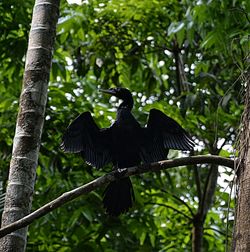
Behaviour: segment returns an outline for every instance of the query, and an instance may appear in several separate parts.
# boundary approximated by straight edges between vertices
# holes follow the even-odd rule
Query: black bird
[[[115,169],[120,169],[138,165],[142,162],[147,163],[155,162],[166,159],[169,149],[186,150],[193,150],[194,143],[188,134],[177,122],[156,109],[151,109],[149,115],[148,122],[146,127],[141,127],[132,114],[131,111],[133,107],[133,98],[131,93],[128,89],[122,88],[111,88],[107,90],[100,90],[103,92],[115,96],[123,101],[117,109],[117,116],[115,122],[108,128],[104,128],[100,129],[95,123],[89,111],[85,112],[78,116],[68,127],[63,137],[61,147],[63,151],[67,152],[80,153],[87,163],[97,168],[101,168],[107,164],[112,163]],[[132,184],[130,178],[122,178],[109,184],[104,192],[103,203],[108,214],[116,216],[127,211],[131,207],[134,200],[134,194]]]

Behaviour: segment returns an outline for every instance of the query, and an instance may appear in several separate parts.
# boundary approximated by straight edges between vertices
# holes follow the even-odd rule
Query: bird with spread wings
[[[79,115],[68,127],[63,137],[61,145],[62,150],[66,152],[80,153],[87,163],[97,168],[102,168],[107,164],[112,163],[114,168],[119,170],[144,163],[148,163],[155,162],[166,159],[169,149],[173,149],[187,151],[193,149],[194,143],[189,135],[176,121],[169,117],[159,110],[155,109],[151,109],[149,114],[147,126],[143,127],[139,124],[132,114],[131,111],[133,107],[133,98],[131,93],[128,89],[122,88],[113,88],[106,90],[100,90],[104,93],[115,96],[123,101],[117,109],[117,116],[115,122],[108,128],[99,128],[94,121],[89,111]],[[134,199],[133,187],[130,178],[122,178],[110,183],[105,190],[103,200],[104,207],[109,215],[118,216],[122,213],[126,212],[132,206]]]

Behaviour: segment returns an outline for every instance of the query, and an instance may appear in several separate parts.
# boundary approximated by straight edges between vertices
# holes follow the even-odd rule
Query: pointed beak
[[[117,94],[115,92],[115,90],[107,89],[108,90],[103,89],[99,89],[100,92],[112,95],[113,95]]]

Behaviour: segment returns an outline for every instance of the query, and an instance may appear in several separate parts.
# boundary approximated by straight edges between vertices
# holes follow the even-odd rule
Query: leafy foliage
[[[81,185],[111,170],[110,166],[101,171],[92,170],[77,156],[62,153],[59,149],[62,134],[67,125],[80,113],[89,110],[100,127],[108,127],[115,117],[115,111],[111,108],[118,103],[100,95],[97,89],[113,86],[124,86],[133,91],[135,102],[134,116],[144,125],[146,121],[148,111],[152,108],[158,108],[179,122],[194,136],[197,146],[196,153],[204,153],[219,154],[228,157],[234,155],[232,148],[236,141],[242,107],[240,75],[248,68],[247,58],[249,53],[248,13],[250,8],[248,1],[205,1],[123,0],[101,1],[91,0],[80,5],[70,5],[63,1],[61,7],[61,17],[59,21],[49,89],[49,94],[37,176],[33,207],[35,209],[66,191]],[[108,218],[101,207],[102,189],[72,202],[30,225],[27,251],[191,251],[192,239],[193,218],[202,205],[198,187],[204,195],[209,177],[209,165],[199,165],[197,174],[194,167],[185,167],[132,178],[136,194],[136,204],[132,210],[118,219]],[[2,181],[6,182],[16,115],[17,111],[31,12],[31,1],[2,1],[0,5],[1,17],[0,105],[0,162],[2,169]],[[206,215],[204,226],[204,251],[224,251],[227,237],[231,233],[234,203],[230,198],[229,190],[224,189],[225,182],[217,185],[213,200],[213,205]],[[177,157],[180,153],[172,150],[168,158]],[[222,174],[231,174],[231,171],[223,171]]]

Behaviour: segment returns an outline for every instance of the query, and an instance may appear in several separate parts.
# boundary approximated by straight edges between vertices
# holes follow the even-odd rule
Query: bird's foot
[[[119,168],[116,170],[120,173],[125,173],[123,172],[127,171],[127,168]]]
[[[117,173],[115,173],[115,176],[118,178],[122,177],[127,171],[127,168],[118,168],[117,171]]]

